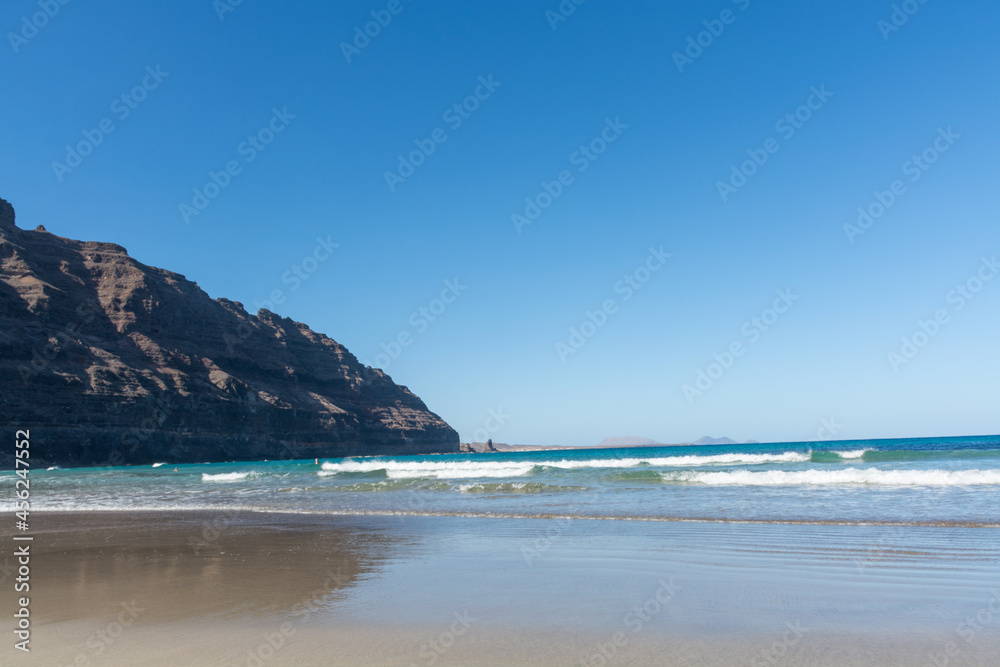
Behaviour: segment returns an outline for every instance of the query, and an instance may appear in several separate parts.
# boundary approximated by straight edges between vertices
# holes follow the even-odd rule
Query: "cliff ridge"
[[[117,244],[71,240],[39,229],[28,231],[17,228],[12,205],[0,198],[0,378],[5,389],[0,397],[0,415],[9,428],[31,428],[33,465],[107,465],[302,458],[458,452],[459,435],[414,394],[379,370],[362,365],[342,344],[304,325],[266,310],[250,315],[240,302],[213,298],[181,274],[141,264]],[[0,465],[13,466],[12,449],[0,452]]]

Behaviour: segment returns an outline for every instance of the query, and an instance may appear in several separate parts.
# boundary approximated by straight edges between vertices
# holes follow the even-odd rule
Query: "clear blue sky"
[[[224,13],[210,0],[145,3],[69,2],[48,19],[37,0],[8,0],[0,11],[1,196],[13,202],[23,228],[43,224],[60,236],[122,243],[139,261],[181,272],[210,293],[255,305],[279,289],[285,301],[273,309],[328,334],[417,393],[468,440],[481,428],[498,442],[591,445],[608,436],[636,434],[671,443],[710,434],[765,441],[811,439],[833,417],[837,438],[1000,433],[1000,279],[976,283],[996,270],[980,262],[999,253],[1000,5],[986,0],[926,3],[895,30],[890,1],[584,2],[564,21],[553,19],[560,2],[468,3],[390,2],[286,3],[246,0]],[[196,216],[180,211],[230,161],[238,172]],[[898,179],[896,200],[860,235],[844,231]],[[428,138],[435,149],[402,183],[385,175]],[[66,147],[89,141],[104,120],[114,128],[69,172]],[[738,187],[720,194],[719,183],[752,156],[768,159]],[[570,334],[610,300],[611,313],[578,350]],[[530,225],[513,222],[545,188],[559,194]],[[387,23],[369,42],[346,49],[374,12]],[[410,344],[388,363],[376,355],[402,333]],[[726,370],[711,364],[737,341],[743,352]],[[917,332],[940,309],[946,321],[926,338]],[[791,305],[769,314],[778,290],[791,290]],[[717,376],[702,394],[696,385],[700,370]],[[459,295],[434,303],[457,278]],[[972,300],[951,291],[972,279]],[[902,348],[917,333],[918,353]],[[909,162],[926,151],[933,164]]]

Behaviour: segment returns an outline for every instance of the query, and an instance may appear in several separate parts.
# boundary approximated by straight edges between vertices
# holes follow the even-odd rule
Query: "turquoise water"
[[[709,446],[563,450],[514,453],[376,457],[298,461],[252,462],[177,465],[167,461],[155,466],[32,471],[33,510],[235,509],[342,514],[586,517],[614,520],[680,520],[866,523],[1000,526],[1000,436]]]

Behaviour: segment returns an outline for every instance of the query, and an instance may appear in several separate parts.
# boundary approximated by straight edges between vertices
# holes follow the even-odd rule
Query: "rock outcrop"
[[[496,447],[491,439],[484,443],[460,443],[460,452],[467,453],[489,453],[503,451]]]
[[[459,435],[405,387],[397,385],[381,370],[363,366],[344,346],[306,326],[263,309],[251,316],[239,302],[212,298],[181,274],[144,265],[130,257],[124,247],[110,243],[84,242],[58,237],[44,230],[25,231],[15,226],[13,206],[0,198],[0,417],[13,438],[13,429],[31,429],[31,464],[69,466],[277,459],[458,452]],[[0,448],[0,466],[13,466],[13,447]]]

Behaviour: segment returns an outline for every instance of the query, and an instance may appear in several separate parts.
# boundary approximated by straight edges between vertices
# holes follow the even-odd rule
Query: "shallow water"
[[[941,665],[951,645],[950,665],[995,665],[1000,649],[1000,548],[994,528],[607,521],[580,519],[483,520],[474,518],[189,512],[48,512],[37,518],[31,601],[38,628],[32,664],[269,665],[393,664],[404,665],[663,665]],[[138,618],[112,643],[94,642],[95,632],[113,627],[125,605],[139,609]],[[272,653],[264,643],[286,624],[290,628],[279,651]],[[0,646],[0,664],[13,651]]]

